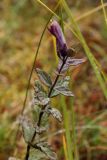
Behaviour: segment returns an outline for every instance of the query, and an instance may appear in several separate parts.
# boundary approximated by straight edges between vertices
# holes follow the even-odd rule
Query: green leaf
[[[67,88],[69,84],[70,76],[67,76],[62,79],[60,81],[59,79],[55,86],[54,88],[61,87],[66,87]],[[53,89],[53,90],[50,97],[51,97],[51,98],[56,96],[60,94],[61,93],[57,90]]]
[[[44,127],[48,129],[49,123],[49,116],[47,112],[46,114],[45,110],[41,120],[41,127]]]
[[[40,148],[41,152],[42,152],[51,160],[56,160],[57,158],[56,153],[52,151],[52,147],[51,149],[50,144],[49,146],[47,142],[41,142],[37,144],[36,144],[39,150]]]
[[[34,87],[36,92],[40,92],[41,91],[46,94],[46,92],[43,87],[41,83],[37,80],[35,82],[35,86]]]
[[[69,58],[71,57],[68,58],[66,63],[70,66],[76,66],[81,64],[85,62],[86,62],[86,58],[77,59],[73,58]]]
[[[35,105],[43,105],[43,106],[48,104],[50,100],[50,98],[44,97],[41,95],[43,94],[39,94],[39,96],[34,98],[34,101]]]
[[[37,149],[31,149],[30,153],[29,160],[46,160],[46,155],[44,153]]]
[[[36,105],[34,105],[33,107],[32,105],[32,110],[33,118],[34,122],[37,122],[39,118],[40,110],[41,112],[41,107],[40,107]]]
[[[45,130],[45,127],[47,131],[48,130],[48,126],[49,124],[48,119],[49,121],[49,115],[44,109],[43,113],[44,111],[41,121],[41,125],[40,130],[44,128]],[[33,106],[33,112],[32,110],[33,116],[33,118],[35,122],[38,122],[40,113],[41,111],[41,107],[37,106]]]
[[[55,90],[56,90],[60,93],[66,96],[74,96],[74,95],[68,88],[61,86],[63,87],[60,86],[58,87],[56,87]]]
[[[55,88],[60,87],[68,87],[70,78],[70,76],[67,76],[63,78],[64,79],[59,80],[55,86]]]
[[[62,121],[62,116],[59,110],[55,108],[50,108],[48,109],[48,113],[49,113],[60,122]]]
[[[37,126],[35,127],[36,133],[40,134],[46,131],[48,129],[45,127],[39,127]]]
[[[47,95],[44,89],[41,84],[37,81],[35,83],[35,88],[34,97],[34,101],[35,105],[47,105],[48,104],[50,100]]]
[[[51,98],[56,96],[60,94],[57,90],[53,89],[50,97],[51,97]]]
[[[35,131],[35,129],[31,121],[28,119],[24,117],[22,117],[22,123],[21,123],[23,131],[24,138],[26,142],[30,142]]]
[[[44,71],[38,68],[37,67],[36,71],[40,80],[47,86],[49,87],[53,84],[52,83],[50,76]]]
[[[86,58],[77,59],[75,58],[68,57],[68,58],[62,69],[61,73],[62,73],[66,72],[69,68],[71,66],[76,66],[81,64],[85,62],[86,62]],[[58,69],[56,70],[59,70],[62,65],[63,61],[61,60],[60,60],[58,65]]]

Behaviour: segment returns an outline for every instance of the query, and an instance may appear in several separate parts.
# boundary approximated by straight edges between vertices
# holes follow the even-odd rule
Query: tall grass
[[[101,1],[103,12],[106,25],[107,25],[107,16],[104,4],[104,1],[102,0]]]
[[[84,20],[82,19],[89,17],[90,15],[91,17],[93,13],[94,14],[99,11],[104,7],[105,9],[107,7],[107,3],[103,3],[103,7],[102,5],[100,5],[90,10],[85,13],[84,13],[81,15],[77,17],[76,16],[76,21],[77,21]]]
[[[36,1],[39,3],[44,7],[46,8],[44,9],[46,9],[58,19],[61,20],[61,17],[59,16],[46,5],[42,2],[39,0]],[[64,25],[68,26],[66,27],[70,29],[68,30],[71,30],[72,33],[79,39],[79,38],[75,31],[70,27],[69,26],[66,22],[63,21]],[[59,0],[59,4],[61,1],[62,0]]]
[[[81,32],[78,25],[73,16],[71,11],[68,6],[65,0],[62,0],[62,5],[64,8],[66,13],[70,19],[71,25],[73,26],[74,30],[77,34],[79,37],[81,43],[90,62],[90,64],[91,64],[94,71],[97,79],[98,79],[99,83],[105,97],[106,99],[107,97],[107,88],[103,78],[102,79],[102,75],[99,68],[96,63],[97,60],[95,58],[91,52]]]
[[[68,160],[68,154],[67,149],[67,145],[65,137],[65,135],[63,135],[63,145],[65,157],[66,160]]]
[[[67,145],[67,160],[74,160],[73,155],[73,148],[72,150],[73,146],[73,145],[70,132],[69,120],[69,116],[66,103],[65,101],[65,97],[61,96],[61,106],[63,110],[64,122],[65,129],[65,133]]]
[[[72,145],[73,144],[74,155],[75,159],[74,157],[75,160],[79,160],[79,155],[77,145],[77,141],[76,128],[76,120],[74,108],[74,99],[72,96],[70,99],[70,105],[71,113],[71,117],[72,131],[72,143],[73,141]]]

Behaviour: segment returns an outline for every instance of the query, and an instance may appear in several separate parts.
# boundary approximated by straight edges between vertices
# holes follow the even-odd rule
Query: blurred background
[[[7,160],[11,156],[15,155],[19,158],[23,157],[25,153],[25,143],[21,135],[19,139],[15,137],[18,124],[17,120],[21,112],[23,105],[28,81],[37,47],[42,33],[51,13],[36,0],[1,0],[0,3],[0,160]],[[92,67],[91,66],[89,60],[85,63],[76,68],[71,68],[70,73],[72,77],[72,89],[75,95],[74,104],[74,108],[76,115],[77,139],[77,143],[79,154],[79,160],[107,160],[107,102],[101,89]],[[100,0],[67,0],[69,7],[72,11],[74,16],[77,21],[89,47],[101,66],[102,70],[107,77],[107,28]],[[40,47],[39,54],[37,59],[36,66],[42,68],[51,74],[55,70],[56,64],[53,43],[50,33],[46,30]],[[65,158],[62,139],[63,134],[58,134],[49,139],[57,154],[59,160],[64,160]],[[71,31],[65,27],[65,36],[69,46],[78,41],[73,35]],[[26,108],[26,112],[32,98],[32,94],[35,77],[35,73],[33,73],[30,85]],[[46,4],[49,8],[53,10],[57,4],[57,0],[45,0],[41,2]],[[54,120],[50,119],[52,126],[51,131],[58,131],[63,127],[57,124]],[[71,124],[71,111],[69,98],[65,99],[67,110],[69,113],[69,124]],[[54,103],[58,108],[62,112],[61,104],[56,97],[56,99]],[[85,52],[81,51],[77,53],[77,57],[85,57]],[[64,20],[69,24],[69,19],[63,11]],[[107,1],[105,0],[105,6],[107,6]],[[91,9],[95,12],[90,13]],[[58,9],[56,14],[59,14]],[[107,87],[107,80],[106,82],[105,81]]]

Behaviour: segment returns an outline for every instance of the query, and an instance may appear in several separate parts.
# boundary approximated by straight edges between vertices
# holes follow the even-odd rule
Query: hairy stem
[[[55,79],[53,85],[52,85],[48,94],[48,97],[50,97],[53,90],[59,78],[59,77],[64,65],[65,64],[68,57],[67,55],[63,60],[63,62],[58,72],[58,74]],[[38,127],[40,127],[41,120],[44,113],[43,110],[44,110],[46,106],[45,104],[41,110],[37,124]],[[26,157],[25,155],[25,160],[28,160],[29,159],[29,155],[31,146],[29,143],[27,146]],[[35,138],[36,134],[36,129],[33,135],[30,143],[32,144]]]

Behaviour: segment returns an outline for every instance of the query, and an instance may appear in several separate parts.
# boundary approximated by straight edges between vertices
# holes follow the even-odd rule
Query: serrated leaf
[[[54,88],[62,94],[66,96],[74,96],[74,95],[68,88],[61,86],[63,87],[60,86],[56,88]]]
[[[60,85],[67,88],[69,84],[70,76],[66,76],[62,81],[62,85]]]
[[[37,67],[36,71],[40,80],[47,86],[49,87],[53,84],[52,83],[50,76],[44,71],[38,68]]]
[[[36,80],[35,86],[34,99],[35,106],[36,105],[47,105],[48,104],[50,100],[47,95],[44,89],[41,84],[37,81]]]
[[[21,125],[22,125],[23,132],[24,138],[26,142],[30,142],[35,131],[35,129],[31,121],[28,119],[24,117],[23,117]]]
[[[71,65],[69,66],[73,65],[71,66],[76,66],[82,63],[86,62],[86,58],[77,59],[71,58],[69,57],[67,60],[66,64]]]
[[[54,88],[60,87],[64,86],[62,87],[68,87],[70,78],[70,76],[67,76],[57,82]]]
[[[47,112],[46,114],[45,110],[41,120],[41,126],[47,128],[48,128],[49,124],[49,116]]]
[[[34,97],[34,101],[35,105],[43,105],[43,106],[48,104],[50,100],[50,98],[44,97],[43,96],[39,94],[39,97]]]
[[[40,110],[41,112],[41,107],[37,106],[38,105],[34,105],[32,106],[33,110],[32,111],[34,122],[37,122],[39,118]]]
[[[31,149],[30,153],[29,160],[46,160],[46,155],[44,153],[37,149]]]
[[[58,91],[53,89],[51,94],[50,97],[51,98],[56,96],[60,94]]]
[[[61,73],[63,73],[68,70],[70,66],[76,66],[81,64],[85,62],[86,62],[86,58],[77,59],[69,57],[68,58],[61,71]],[[58,69],[57,69],[58,71],[61,66],[63,62],[61,61],[63,60],[60,60],[58,65]]]
[[[36,92],[40,92],[41,91],[45,93],[46,93],[41,83],[37,80],[35,82],[35,87],[34,85],[35,91]]]
[[[51,98],[56,96],[60,94],[61,93],[57,90],[54,89],[58,87],[62,87],[62,86],[67,88],[69,84],[70,76],[67,76],[57,82],[52,92],[50,98],[51,96]]]
[[[55,108],[49,108],[48,111],[50,114],[60,122],[62,121],[62,116],[59,110]]]
[[[37,144],[36,144],[39,150],[40,148],[41,152],[42,152],[51,160],[56,160],[57,158],[56,153],[52,151],[51,146],[50,148],[50,144],[49,146],[47,142],[41,142]]]

